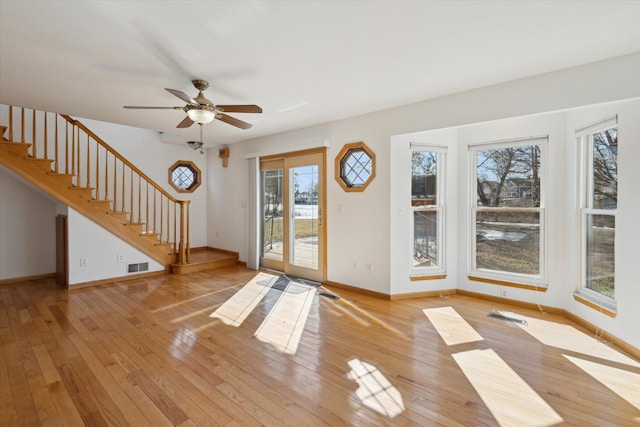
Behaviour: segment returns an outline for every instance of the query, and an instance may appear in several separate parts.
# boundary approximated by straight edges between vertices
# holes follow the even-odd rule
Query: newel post
[[[188,264],[190,261],[190,201],[189,199],[186,206],[187,210],[186,217],[186,263]]]
[[[190,245],[189,240],[190,229],[189,224],[189,210],[190,200],[184,201],[179,201],[180,205],[180,235],[178,249],[178,260],[179,264],[185,264],[189,262]],[[186,240],[185,237],[185,230],[186,232]]]

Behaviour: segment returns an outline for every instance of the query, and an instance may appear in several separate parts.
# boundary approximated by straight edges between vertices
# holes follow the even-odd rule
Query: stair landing
[[[218,250],[210,248],[204,248],[200,249],[192,249],[191,252],[189,262],[188,264],[171,264],[171,274],[184,274],[221,268],[236,265],[238,262],[239,257],[238,253]]]

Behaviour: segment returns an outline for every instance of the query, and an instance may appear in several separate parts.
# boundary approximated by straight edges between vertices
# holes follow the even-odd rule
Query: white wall
[[[25,181],[0,165],[0,280],[55,273],[56,269],[55,248],[55,232],[56,202],[40,190]]]
[[[391,170],[393,161],[390,143],[392,136],[422,131],[453,127],[524,115],[540,113],[640,96],[640,53],[516,81],[335,122],[235,144],[231,148],[229,168],[223,172],[217,159],[210,159],[209,224],[209,245],[239,251],[241,259],[246,260],[248,244],[246,204],[242,203],[248,199],[247,162],[243,158],[251,153],[277,150],[281,152],[294,151],[310,141],[329,141],[327,164],[327,214],[328,280],[385,293],[408,290],[407,277],[391,276],[391,256],[406,251],[406,247],[390,247],[391,229]],[[364,141],[377,156],[376,177],[363,193],[345,193],[334,180],[334,159],[343,145],[355,141]],[[372,272],[366,272],[364,268],[353,270],[353,261],[362,266],[369,261],[373,266]],[[393,171],[404,167],[393,164]],[[220,237],[216,238],[215,230],[220,230]]]
[[[127,272],[127,264],[149,262],[149,272],[164,270],[164,266],[155,261],[77,212],[69,207],[67,215],[68,237],[69,286],[71,287],[76,284],[136,274]],[[81,266],[81,258],[87,258],[86,266]],[[119,262],[118,255],[123,257],[123,262]]]
[[[615,287],[615,298],[617,306],[617,317],[611,318],[575,301],[570,294],[578,287],[580,270],[579,259],[579,246],[567,244],[566,253],[567,267],[565,294],[565,307],[573,313],[624,340],[637,348],[640,348],[640,334],[637,329],[640,324],[640,287],[638,282],[640,261],[640,167],[640,100],[609,104],[572,111],[567,114],[567,143],[566,181],[577,188],[578,173],[577,168],[578,150],[574,130],[618,113],[618,137],[619,141],[618,158],[618,206],[616,218]],[[579,242],[578,218],[575,213],[579,205],[578,197],[569,197],[567,201],[571,207],[566,212],[567,217],[565,221],[568,226],[565,233],[567,242]]]
[[[566,181],[572,152],[566,142],[567,117],[565,113],[548,114],[578,107],[640,97],[640,53],[631,55],[379,112],[232,145],[229,168],[223,171],[214,159],[210,159],[209,226],[209,245],[239,251],[241,259],[246,260],[248,244],[247,226],[248,174],[246,157],[251,154],[295,151],[310,141],[328,141],[330,145],[327,152],[327,279],[372,291],[395,294],[459,287],[493,295],[497,294],[496,286],[472,283],[466,279],[468,255],[467,216],[462,207],[466,203],[467,167],[466,146],[467,142],[546,134],[550,134],[548,180],[554,184]],[[461,127],[456,131],[444,131],[437,137],[449,143],[447,202],[447,279],[411,283],[406,260],[410,245],[406,240],[408,211],[398,212],[398,206],[404,203],[407,195],[407,148],[414,132]],[[570,272],[565,267],[565,259],[570,252],[565,231],[575,220],[568,215],[570,195],[574,188],[569,185],[548,194],[550,220],[548,226],[552,242],[548,252],[550,289],[544,293],[510,289],[507,297],[576,310],[571,296],[575,288]],[[376,178],[363,193],[345,193],[334,180],[334,160],[343,144],[363,140],[376,155]],[[617,326],[605,329],[634,345],[638,345],[633,320],[619,314],[617,320],[604,319],[581,306],[575,313],[598,325]],[[638,253],[634,246],[627,246],[616,262]],[[363,267],[353,269],[354,260],[359,267],[371,262],[374,271],[368,273]],[[636,306],[640,300],[638,293],[629,293],[629,298]],[[628,180],[640,182],[636,167]],[[509,122],[488,123],[512,117],[523,117]],[[621,280],[628,280],[629,273],[621,268]],[[637,210],[637,197],[628,205]],[[638,235],[625,237],[627,245]],[[465,128],[472,124],[478,124],[474,130]]]

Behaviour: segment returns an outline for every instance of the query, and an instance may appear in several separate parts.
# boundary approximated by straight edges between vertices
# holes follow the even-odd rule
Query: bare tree
[[[540,146],[535,145],[486,150],[477,153],[477,193],[481,205],[497,207],[503,203],[503,196],[506,185],[510,184],[518,187],[518,197],[523,198],[522,192],[525,181],[530,194],[534,206],[539,206],[540,198]]]
[[[617,182],[618,178],[617,171],[617,163],[618,141],[617,128],[612,129],[597,133],[593,135],[593,187],[594,199],[599,200],[609,198],[617,203]]]

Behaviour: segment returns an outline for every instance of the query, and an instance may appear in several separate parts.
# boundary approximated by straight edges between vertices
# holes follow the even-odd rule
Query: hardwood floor
[[[328,289],[342,298],[312,294],[312,304],[298,302],[283,308],[283,290],[274,286],[255,300],[255,308],[235,323],[211,315],[256,276],[257,272],[236,266],[210,271],[138,279],[68,292],[47,279],[0,287],[0,426],[20,425],[245,426],[308,425],[499,426],[500,412],[516,412],[525,405],[517,385],[525,382],[559,418],[531,418],[526,425],[562,422],[558,425],[640,425],[640,398],[636,378],[640,378],[640,364],[573,331],[589,332],[563,318],[461,296],[386,301],[342,290]],[[547,330],[579,337],[556,340],[564,349],[545,344],[519,325],[486,316],[495,307],[549,322],[536,322],[537,335]],[[442,337],[472,328],[481,336],[447,345]],[[423,310],[451,306],[440,314],[437,330]],[[282,351],[273,342],[289,328],[293,331],[287,338],[290,351]],[[276,332],[264,340],[256,338],[256,330],[278,323]],[[225,316],[237,308],[238,299],[224,307]],[[292,300],[305,293],[289,290]],[[448,331],[446,315],[455,321]],[[254,282],[264,287],[272,283],[264,280]]]

